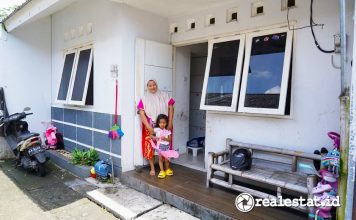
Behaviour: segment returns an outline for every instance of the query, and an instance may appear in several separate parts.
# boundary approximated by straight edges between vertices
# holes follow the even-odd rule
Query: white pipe
[[[356,213],[353,213],[353,205],[355,178],[355,172],[356,150],[356,108],[356,76],[355,78],[356,70],[355,65],[353,65],[352,68],[351,82],[350,105],[350,123],[349,146],[348,167],[348,171],[346,193],[345,220],[351,220]],[[341,26],[345,27],[345,0],[340,0]],[[355,17],[354,20],[354,26],[353,61],[356,57],[356,34],[355,29],[356,31]],[[343,48],[343,40],[341,37],[341,45]],[[355,4],[354,15],[356,12],[356,6]],[[342,66],[344,63],[342,61]],[[346,55],[346,50],[345,53]]]

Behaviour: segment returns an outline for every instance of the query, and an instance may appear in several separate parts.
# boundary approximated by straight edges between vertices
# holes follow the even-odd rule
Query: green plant
[[[87,154],[86,157],[86,164],[90,166],[93,166],[99,159],[99,155],[97,151],[93,148],[89,149],[86,153]]]
[[[96,163],[95,162],[99,160],[99,155],[97,151],[93,148],[89,149],[88,151],[82,150],[75,148],[72,153],[72,163],[76,164],[92,166]]]

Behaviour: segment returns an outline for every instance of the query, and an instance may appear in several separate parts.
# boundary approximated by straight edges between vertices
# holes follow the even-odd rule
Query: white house
[[[28,118],[30,128],[41,133],[44,129],[40,122],[53,120],[60,131],[64,134],[67,149],[95,147],[100,151],[102,157],[107,158],[111,144],[116,168],[121,172],[134,169],[135,165],[143,165],[140,142],[140,123],[136,110],[136,101],[143,95],[146,81],[151,78],[157,79],[160,88],[173,96],[176,100],[174,122],[174,147],[184,154],[186,142],[192,137],[206,136],[205,153],[200,159],[199,169],[203,170],[207,153],[224,149],[226,137],[245,142],[280,147],[312,153],[316,149],[324,146],[331,149],[332,143],[325,133],[340,130],[340,70],[334,67],[340,65],[340,53],[323,53],[316,47],[310,28],[310,0],[194,0],[190,1],[130,0],[29,0],[19,10],[4,21],[6,31],[2,30],[0,38],[0,87],[4,87],[9,113],[19,111],[25,106],[31,106],[34,115]],[[313,26],[316,39],[324,50],[334,50],[340,32],[339,17],[339,2],[332,0],[314,0],[312,18],[317,25]],[[353,25],[354,1],[348,0],[346,10],[347,54],[346,79],[350,83],[353,40],[354,34]],[[121,140],[110,141],[106,134],[112,124],[115,107],[115,74],[117,69],[119,90],[118,109],[121,128],[125,134]]]

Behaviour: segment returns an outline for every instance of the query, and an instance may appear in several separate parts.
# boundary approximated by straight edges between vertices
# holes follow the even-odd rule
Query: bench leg
[[[206,186],[208,189],[211,185],[210,182],[210,178],[211,179],[213,175],[213,171],[211,167],[211,166],[213,163],[213,153],[209,153],[208,156],[207,173]]]
[[[317,179],[316,175],[308,175],[307,180],[308,195],[308,199],[313,199],[312,189],[316,186]],[[312,213],[314,214],[315,209],[313,208],[315,207],[308,207],[308,213]]]

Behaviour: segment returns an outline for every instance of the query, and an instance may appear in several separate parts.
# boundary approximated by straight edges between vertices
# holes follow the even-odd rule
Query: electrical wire
[[[321,52],[326,53],[332,53],[336,51],[332,50],[324,50],[319,44],[316,38],[313,27],[316,26],[321,26],[323,29],[324,25],[325,24],[318,24],[314,22],[313,17],[313,0],[311,0],[310,9],[310,25],[297,28],[290,28],[289,11],[290,7],[287,7],[287,15],[288,29],[291,30],[299,30],[303,29],[308,28],[310,27],[314,41],[314,42],[316,46]]]
[[[289,12],[290,8],[288,6],[287,11],[287,15],[288,29],[291,30],[298,30],[308,28],[311,26],[309,25],[297,28],[290,28]],[[318,24],[314,23],[313,26],[321,26],[323,29],[324,24]]]
[[[335,51],[333,50],[325,50],[322,48],[321,47],[318,42],[315,35],[313,28],[313,24],[316,24],[313,19],[313,0],[311,0],[310,9],[310,26],[312,34],[314,41],[314,42],[316,46],[321,52],[326,53],[332,53]]]

